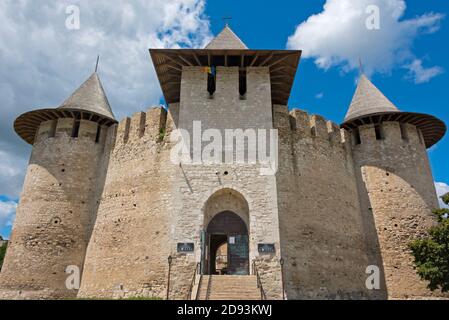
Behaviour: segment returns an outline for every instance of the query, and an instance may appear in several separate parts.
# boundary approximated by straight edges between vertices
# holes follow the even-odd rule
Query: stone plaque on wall
[[[177,246],[177,251],[181,253],[185,253],[194,252],[194,243],[178,243]]]
[[[258,249],[259,253],[268,254],[275,253],[275,245],[273,244],[269,244],[261,243],[259,244],[258,245]]]

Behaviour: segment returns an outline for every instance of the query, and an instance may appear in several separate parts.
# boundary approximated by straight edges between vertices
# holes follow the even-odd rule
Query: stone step
[[[205,300],[207,299],[211,300],[260,300],[260,291],[257,287],[257,280],[256,276],[250,276],[218,275],[204,275],[201,280],[200,286],[198,289],[198,300]]]
[[[209,300],[217,300],[221,301],[228,300],[260,300],[260,296],[258,297],[250,297],[240,298],[233,296],[224,296],[216,297],[212,296],[214,297],[209,297],[208,301]]]

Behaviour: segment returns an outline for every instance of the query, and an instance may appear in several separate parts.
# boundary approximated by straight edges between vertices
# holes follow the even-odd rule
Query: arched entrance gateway
[[[202,234],[202,270],[203,274],[249,275],[249,231],[248,224],[249,220],[248,205],[246,201],[242,195],[236,191],[231,189],[222,189],[211,196],[207,202],[205,208],[204,230]]]

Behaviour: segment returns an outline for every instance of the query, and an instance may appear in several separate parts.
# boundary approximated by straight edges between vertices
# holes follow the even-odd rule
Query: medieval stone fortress
[[[173,299],[412,299],[441,296],[439,292],[430,292],[415,272],[407,244],[424,233],[434,222],[431,211],[438,203],[426,149],[437,143],[446,132],[445,123],[430,115],[400,111],[362,74],[346,117],[341,125],[297,109],[288,110],[288,100],[302,51],[276,50],[250,50],[227,26],[205,49],[150,49],[151,55],[168,108],[155,107],[117,122],[96,72],[59,107],[36,110],[21,115],[14,123],[16,133],[33,147],[14,226],[0,277],[0,299],[43,299],[153,297]],[[173,136],[178,129],[194,134],[195,122],[200,122],[203,130],[212,129],[222,132],[231,129],[277,131],[277,165],[273,174],[261,174],[262,163],[220,162],[173,162],[170,155],[177,142]],[[367,285],[367,278],[378,270],[379,287]]]

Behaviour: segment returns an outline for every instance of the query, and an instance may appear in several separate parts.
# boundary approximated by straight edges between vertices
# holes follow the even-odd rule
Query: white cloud
[[[428,82],[434,77],[439,75],[443,73],[443,69],[440,67],[436,66],[428,68],[423,67],[422,64],[422,60],[418,59],[414,59],[410,64],[404,66],[405,68],[409,70],[407,77],[413,79],[416,84],[424,83]]]
[[[324,97],[324,93],[322,92],[318,93],[315,95],[316,100],[317,99],[322,99]]]
[[[16,198],[19,194],[21,190],[23,182],[26,169],[26,158],[20,156],[12,152],[10,153],[6,151],[0,149],[0,195],[5,195],[12,198]]]
[[[11,227],[14,219],[17,206],[17,203],[12,201],[1,201],[0,199],[0,230],[7,227]],[[4,236],[9,236],[7,235],[1,235]]]
[[[313,58],[317,66],[324,69],[336,66],[340,66],[345,73],[359,67],[359,57],[363,60],[364,72],[370,75],[376,72],[387,73],[397,66],[410,66],[409,68],[414,75],[417,83],[427,81],[441,72],[438,66],[426,69],[419,63],[412,51],[412,43],[418,35],[436,32],[444,15],[436,13],[430,13],[406,20],[401,19],[405,13],[406,5],[405,0],[327,0],[322,12],[311,16],[297,27],[295,33],[289,37],[287,46],[292,49],[302,49],[304,58]],[[368,29],[365,22],[371,17],[372,10],[367,14],[367,8],[373,5],[379,7],[379,29]]]
[[[441,197],[442,196],[449,192],[449,185],[445,183],[441,182],[435,182],[435,185],[438,197],[439,203],[441,208],[449,208],[449,206],[445,205],[442,200]]]
[[[162,95],[147,48],[203,47],[211,38],[208,18],[204,16],[205,0],[119,0],[115,1],[99,0],[92,1],[84,0],[20,0],[1,0],[0,5],[0,95],[2,99],[0,115],[0,194],[7,194],[13,198],[17,197],[22,183],[30,148],[16,136],[12,128],[14,120],[21,113],[39,108],[60,105],[94,70],[97,54],[101,56],[99,73],[116,117],[119,119],[158,103]],[[73,4],[78,5],[80,9],[80,30],[70,30],[66,28],[66,7]]]

